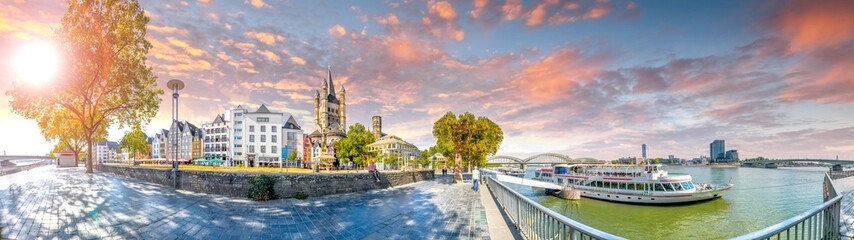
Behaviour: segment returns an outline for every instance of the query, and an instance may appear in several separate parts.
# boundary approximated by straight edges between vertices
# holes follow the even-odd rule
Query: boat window
[[[683,189],[682,185],[679,183],[672,183],[673,187],[674,190],[677,191],[682,191]]]
[[[555,172],[553,173],[558,174],[566,174],[568,173],[568,169],[565,167],[555,167],[554,170]]]
[[[597,181],[597,187],[601,187],[600,188],[604,187],[604,183],[601,181]]]
[[[667,183],[663,183],[663,185],[666,191],[674,191],[673,186],[671,184]]]
[[[693,189],[693,184],[690,182],[682,182],[681,184],[685,190],[689,190]]]
[[[535,172],[535,177],[538,178],[540,177],[541,173],[539,172]]]
[[[622,182],[620,183],[619,184],[620,189],[625,190],[627,189],[627,184]]]
[[[637,190],[642,190],[641,188],[642,185],[634,183],[632,183],[631,182],[629,190],[630,189]]]
[[[557,180],[558,184],[563,184],[564,180],[565,179],[559,178]]]
[[[664,190],[664,189],[661,184],[657,183],[652,184],[654,185],[654,187],[655,191],[659,191],[663,192]]]

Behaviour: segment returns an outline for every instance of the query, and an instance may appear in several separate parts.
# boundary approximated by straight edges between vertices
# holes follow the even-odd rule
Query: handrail
[[[776,235],[779,240],[783,235],[787,239],[791,239],[790,236],[800,239],[806,238],[813,239],[838,239],[840,236],[839,226],[841,211],[841,200],[843,196],[838,194],[830,176],[826,172],[823,185],[825,202],[806,211],[798,215],[758,231],[737,237],[732,239],[740,240],[755,239],[769,239]]]
[[[498,201],[500,206],[507,212],[514,224],[525,237],[529,239],[551,238],[566,239],[582,239],[586,238],[595,239],[625,239],[588,226],[568,218],[549,209],[513,190],[491,176],[487,176],[489,189]],[[496,189],[492,186],[498,186]]]

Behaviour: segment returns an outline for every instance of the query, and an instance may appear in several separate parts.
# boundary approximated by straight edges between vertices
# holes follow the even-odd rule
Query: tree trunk
[[[462,166],[462,158],[460,153],[455,153],[455,168],[454,183],[463,183]]]
[[[74,155],[75,159],[74,164],[75,162],[75,166],[78,166],[79,162],[79,151],[74,151]]]
[[[92,138],[93,137],[90,136],[86,137],[87,145],[87,152],[86,169],[86,173],[90,173],[89,174],[93,173],[93,160],[94,154],[93,156],[92,142]]]

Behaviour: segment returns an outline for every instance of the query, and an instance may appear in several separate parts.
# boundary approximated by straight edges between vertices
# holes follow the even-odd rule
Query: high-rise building
[[[642,157],[643,159],[647,159],[647,146],[646,144],[642,144]]]
[[[725,152],[725,158],[729,160],[730,161],[735,161],[739,160],[739,158],[738,153],[736,149],[732,149]]]
[[[710,161],[714,162],[718,162],[717,159],[724,159],[726,158],[725,153],[725,141],[723,140],[714,140],[710,145]]]

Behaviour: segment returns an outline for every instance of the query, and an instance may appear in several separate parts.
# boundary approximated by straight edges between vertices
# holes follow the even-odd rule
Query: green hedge
[[[276,180],[275,178],[267,175],[261,175],[250,178],[250,182],[253,186],[248,190],[247,197],[257,201],[263,201],[275,199],[279,199],[279,195],[275,192],[274,187]]]

